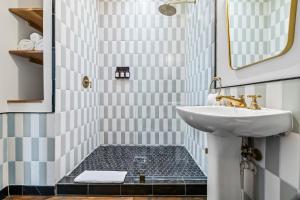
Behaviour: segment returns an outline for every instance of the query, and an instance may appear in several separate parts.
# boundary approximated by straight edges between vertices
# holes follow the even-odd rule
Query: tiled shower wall
[[[243,94],[247,95],[252,94],[260,94],[263,98],[258,102],[263,106],[268,108],[288,110],[293,112],[293,126],[294,124],[293,132],[285,136],[279,136],[269,137],[265,139],[255,139],[255,146],[262,151],[263,156],[263,160],[258,163],[258,172],[255,178],[254,196],[250,195],[253,192],[248,192],[249,199],[258,200],[295,200],[300,198],[300,79],[293,80],[262,84],[258,84],[242,87],[235,87],[225,90],[226,95],[239,95]],[[246,192],[251,190],[247,189]]]
[[[157,145],[166,145],[183,144],[183,130],[184,126],[176,113],[175,105],[184,101],[184,86],[185,20],[183,7],[178,9],[178,15],[173,18],[165,17],[158,13],[158,7],[161,1],[143,0],[99,0],[79,1],[61,0],[56,3],[56,65],[57,72],[55,128],[55,139],[56,181],[71,170],[87,155],[100,144],[121,144],[140,145],[148,144]],[[129,66],[131,71],[131,80],[114,80],[115,66]],[[82,92],[81,79],[84,74],[90,76],[93,82],[92,88]]]
[[[215,7],[215,1],[207,0],[202,0],[193,5],[188,5],[186,11],[186,64],[186,101],[187,105],[205,105],[207,100],[209,85],[212,76],[215,63],[214,60],[214,56],[215,36],[214,38],[215,15],[214,11]],[[207,142],[206,133],[199,131],[188,126],[186,126],[185,145],[198,164],[204,172],[207,172],[207,157],[205,153],[205,149],[207,146]]]
[[[100,40],[97,43],[99,47],[100,101],[100,129],[101,133],[100,138],[101,144],[158,145],[179,145],[183,144],[183,134],[184,126],[180,119],[176,113],[176,104],[184,103],[184,92],[185,28],[185,12],[184,7],[178,6],[177,14],[173,17],[167,17],[159,13],[158,8],[163,1],[159,0],[99,0],[99,16],[100,22],[98,32]],[[131,80],[115,80],[114,75],[116,66],[129,66],[131,73]]]
[[[99,92],[101,87],[100,78],[100,70],[99,65],[100,61],[99,54],[101,48],[98,44],[99,38],[99,32],[98,27],[100,22],[99,13],[99,1],[91,0],[56,0],[56,69],[56,96],[55,131],[55,175],[57,181],[69,172],[99,145],[100,117],[100,103]],[[92,81],[91,88],[84,89],[82,86],[82,78],[87,75]]]

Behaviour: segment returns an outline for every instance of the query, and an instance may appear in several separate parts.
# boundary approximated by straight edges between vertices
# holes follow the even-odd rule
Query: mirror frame
[[[290,12],[289,16],[290,20],[289,19],[288,34],[287,43],[284,49],[278,54],[262,60],[254,62],[253,63],[242,66],[236,69],[234,69],[233,65],[232,64],[231,47],[230,40],[231,42],[230,31],[230,23],[229,10],[229,6],[230,0],[226,0],[226,24],[228,41],[229,59],[229,66],[231,70],[239,70],[243,69],[243,68],[258,64],[281,56],[287,53],[292,47],[294,42],[295,34],[296,21],[297,11],[297,0],[291,0]]]

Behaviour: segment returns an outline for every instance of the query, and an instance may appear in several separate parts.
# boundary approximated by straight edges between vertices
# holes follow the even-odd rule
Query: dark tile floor
[[[205,177],[205,176],[188,152],[184,147],[180,146],[100,146],[79,165],[69,176],[77,176],[85,170],[129,171],[127,176],[137,176],[142,173],[147,176],[156,177]]]
[[[187,196],[205,196],[207,193],[207,178],[184,147],[180,146],[100,146],[90,155],[72,172],[61,180],[56,186],[58,195],[102,195],[133,196],[137,195],[148,196],[170,196],[174,195]],[[74,178],[86,170],[101,170],[129,171],[123,184],[82,184],[74,182]],[[142,172],[146,177],[145,182],[140,182],[139,176]]]

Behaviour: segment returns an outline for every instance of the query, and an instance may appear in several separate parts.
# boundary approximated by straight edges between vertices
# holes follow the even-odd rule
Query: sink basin
[[[292,127],[292,113],[288,111],[276,110],[271,109],[253,110],[238,108],[218,106],[184,106],[180,107],[177,107],[177,110],[182,119],[188,124],[193,127],[200,130],[211,133],[216,132],[214,133],[231,134],[236,136],[255,137],[265,137],[282,133],[289,131]]]
[[[292,129],[292,113],[287,111],[267,109],[257,110],[252,110],[239,108],[216,106],[182,106],[177,108],[178,113],[186,123],[195,128],[212,134],[207,134],[208,148],[208,162],[207,166],[208,172],[208,200],[238,200],[242,199],[240,189],[240,167],[241,151],[242,137],[264,137],[287,132]]]

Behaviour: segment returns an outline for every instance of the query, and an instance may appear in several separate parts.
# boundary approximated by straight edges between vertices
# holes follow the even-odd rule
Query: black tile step
[[[126,177],[125,182],[121,184],[83,184],[75,183],[74,180],[75,177],[64,177],[56,186],[57,191],[57,195],[85,195],[120,196],[207,196],[207,183],[206,179],[200,178],[198,179],[194,177],[193,178],[185,177],[146,177],[145,183],[140,183],[138,177]]]

